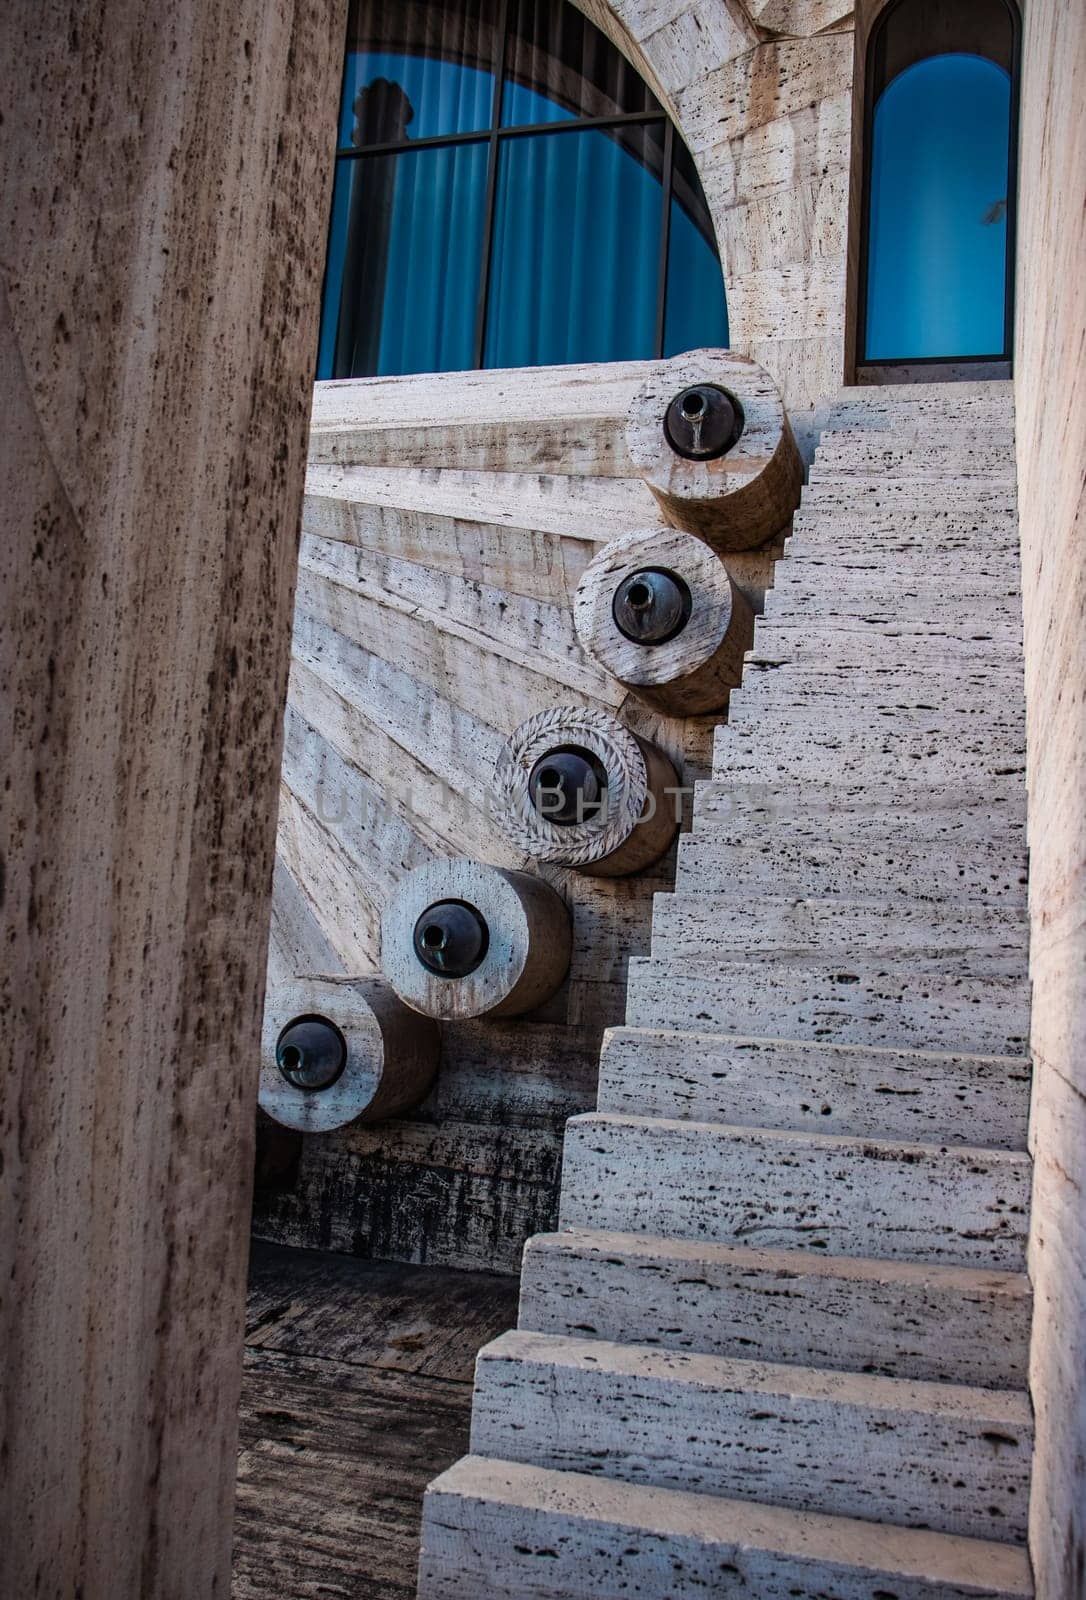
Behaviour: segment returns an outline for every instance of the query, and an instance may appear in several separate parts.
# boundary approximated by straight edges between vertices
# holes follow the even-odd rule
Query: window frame
[[[1011,22],[1010,103],[1008,147],[1007,240],[1005,252],[1003,346],[999,352],[972,356],[950,355],[867,358],[866,352],[869,277],[874,115],[877,101],[895,79],[875,91],[879,38],[894,14],[915,0],[890,0],[877,18],[866,44],[864,71],[864,100],[862,132],[862,173],[859,262],[856,313],[856,374],[912,367],[958,369],[1005,364],[1009,369],[1013,359],[1015,312],[1015,247],[1016,239],[1021,46],[1021,15],[1014,0],[993,0],[1002,5]],[[936,48],[917,57],[911,66],[947,53]]]
[[[489,127],[359,147],[337,145],[334,155],[334,172],[338,174],[340,162],[451,146],[486,145],[488,149],[478,289],[472,351],[472,365],[464,371],[485,370],[488,307],[491,284],[500,151],[503,141],[545,134],[559,137],[565,133],[654,125],[663,129],[661,184],[661,217],[659,229],[657,278],[652,359],[663,358],[666,335],[667,289],[675,163],[675,125],[663,106],[649,111],[501,126],[502,101],[512,35],[510,27],[510,0],[500,0],[493,67],[495,79]],[[327,250],[321,296],[323,328],[328,269],[332,255]],[[705,201],[715,255],[724,275],[713,220]],[[345,31],[340,107],[348,63],[347,36]],[[339,129],[339,109],[337,105],[337,136]]]

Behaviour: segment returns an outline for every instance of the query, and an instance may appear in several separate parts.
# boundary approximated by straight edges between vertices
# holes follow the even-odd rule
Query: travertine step
[[[794,621],[772,610],[768,618],[759,619],[754,645],[745,658],[745,681],[760,673],[770,673],[783,665],[804,666],[812,672],[854,675],[859,681],[896,682],[899,676],[910,682],[918,673],[940,681],[955,673],[1015,670],[1021,679],[1021,640],[1002,631],[995,635],[978,628],[974,617],[965,614],[926,616],[911,619],[875,612],[848,619]]]
[[[601,1058],[598,1109],[628,1115],[723,1122],[729,1125],[995,1148],[1025,1149],[1029,1104],[1030,1069],[1028,1057],[988,1056],[822,1044],[806,1040],[784,1040],[624,1027],[606,1031]]]
[[[899,477],[844,476],[835,468],[822,469],[817,454],[801,499],[805,513],[819,511],[828,518],[842,511],[857,513],[865,511],[908,517],[914,514],[927,518],[947,513],[973,518],[978,534],[982,534],[991,517],[1016,514],[1016,497],[1013,482],[980,483],[974,478],[948,478],[921,480]],[[888,588],[892,582],[892,575],[883,568],[883,578]]]
[[[959,426],[982,427],[990,424],[1010,428],[1014,422],[1013,381],[995,379],[943,384],[853,385],[844,387],[835,399],[828,426],[832,429],[856,428],[870,430],[929,427],[936,429]]]
[[[873,1600],[1030,1600],[1032,1586],[1027,1555],[1012,1546],[671,1490],[659,1490],[576,1473],[472,1456],[465,1458],[437,1479],[428,1491],[423,1519],[419,1600],[663,1600],[725,1600]]]
[[[996,904],[1018,915],[1026,907],[1027,871],[1024,835],[1019,833],[1012,846],[997,836],[983,848],[955,836],[941,840],[934,828],[932,842],[900,843],[888,829],[882,838],[874,825],[848,839],[846,829],[827,828],[821,835],[817,824],[789,829],[771,823],[736,840],[731,832],[714,837],[708,827],[680,837],[676,873],[676,891],[687,896],[726,888],[737,894],[746,891],[749,904],[766,896],[786,896],[795,899],[858,898],[876,893],[886,898],[937,904],[970,902]]]
[[[1015,480],[1014,444],[1012,430],[1002,429],[994,437],[984,430],[908,434],[896,429],[890,436],[884,430],[849,430],[827,429],[820,436],[816,460],[821,471],[878,478],[930,478],[956,481],[981,478],[989,485]]]
[[[1018,1152],[735,1127],[719,1123],[593,1113],[570,1119],[566,1131],[559,1226],[595,1228],[778,1249],[820,1250],[835,1255],[948,1264],[1016,1272],[1023,1271],[1030,1187],[1029,1157]]]
[[[784,895],[759,895],[756,915],[752,916],[749,889],[743,882],[724,884],[723,892],[656,894],[654,904],[651,953],[654,959],[754,958],[798,964],[814,959],[840,966],[843,951],[852,959],[901,962],[913,972],[971,975],[979,977],[1022,976],[1028,956],[1028,922],[1023,910],[959,901],[934,904],[918,900],[802,898]]]
[[[878,749],[899,753],[903,745],[913,748],[918,740],[952,745],[956,734],[967,749],[979,746],[987,729],[993,745],[1007,755],[1020,755],[1024,747],[1025,699],[1020,685],[1005,668],[959,673],[941,686],[920,675],[903,672],[890,679],[870,677],[853,691],[849,672],[836,673],[828,659],[815,671],[807,664],[784,663],[779,669],[755,673],[734,696],[723,744],[740,741],[745,732],[764,743],[768,727],[789,723],[789,745],[800,746],[807,726],[813,723],[824,731],[824,737],[865,738]],[[981,709],[992,694],[993,680],[1004,689],[998,708],[985,716]]]
[[[1021,1542],[1026,1530],[1032,1426],[1028,1395],[717,1357],[607,1342],[512,1331],[485,1347],[478,1356],[471,1436],[471,1453],[562,1470],[584,1471],[626,1481],[974,1537]]]
[[[981,419],[975,417],[943,415],[935,427],[912,407],[912,415],[903,407],[890,439],[881,420],[869,426],[855,425],[842,426],[834,419],[820,432],[818,446],[820,450],[824,442],[845,444],[854,440],[862,452],[892,447],[924,447],[953,453],[956,449],[979,445],[990,445],[1014,452],[1015,442],[1012,408],[1008,406],[1006,416]]]
[[[1021,645],[1020,601],[1013,582],[1006,580],[994,562],[986,572],[960,577],[955,574],[953,553],[947,555],[944,571],[933,570],[932,563],[911,567],[908,581],[893,595],[879,579],[877,555],[848,557],[813,551],[809,542],[797,550],[794,566],[785,575],[786,562],[777,567],[775,585],[766,598],[765,617],[755,631],[754,654],[769,656],[776,626],[794,629],[819,628],[844,631],[875,625],[898,626],[906,639],[913,630],[941,622],[954,631],[967,628],[1008,645]],[[898,666],[908,670],[908,650],[904,646]]]
[[[1024,858],[1026,805],[1021,774],[1015,773],[974,787],[905,785],[881,781],[851,785],[841,782],[758,784],[726,779],[701,781],[695,785],[694,830],[725,843],[740,843],[771,834],[785,836],[790,841],[834,842],[841,845],[880,838],[908,845],[963,842],[971,850],[993,837],[1001,850],[1016,841]]]
[[[928,536],[929,550],[922,557],[911,543],[901,555],[865,549],[863,532],[858,528],[855,539],[842,537],[841,547],[834,549],[816,528],[804,531],[779,565],[765,607],[766,622],[754,641],[759,647],[766,629],[777,621],[853,624],[871,615],[900,620],[905,626],[944,616],[954,624],[974,620],[978,632],[999,632],[1011,642],[1019,637],[1017,578],[1008,552],[994,548],[988,556],[966,560],[952,542],[944,550],[935,531]],[[899,561],[903,569],[895,585],[887,582],[886,564]]]
[[[1020,1055],[1028,1048],[1030,990],[1026,977],[961,977],[915,971],[902,962],[879,963],[872,957],[844,952],[838,962],[777,962],[699,959],[630,961],[627,1021],[630,1026],[711,1032],[982,1054]]]
[[[887,731],[912,733],[916,727],[933,728],[950,737],[950,721],[969,734],[978,714],[978,705],[997,697],[1002,713],[991,718],[993,739],[1015,736],[1020,746],[1025,713],[1024,693],[1011,656],[985,662],[948,662],[937,668],[920,663],[892,671],[873,670],[858,677],[854,668],[840,665],[831,650],[821,657],[792,657],[774,652],[772,630],[767,627],[760,651],[745,665],[743,685],[732,697],[728,725],[760,718],[763,739],[767,728],[788,723],[791,739],[798,741],[807,722],[817,719],[828,724],[844,720],[857,736],[873,725],[881,736]]]
[[[576,1229],[529,1239],[523,1263],[518,1327],[525,1331],[632,1343],[715,1355],[1000,1389],[1026,1388],[1032,1300],[1025,1274],[826,1256],[813,1251],[771,1250],[590,1229]]]
[[[714,739],[713,777],[762,784],[824,782],[831,772],[845,785],[876,782],[880,775],[897,786],[912,776],[919,790],[934,785],[975,786],[1015,771],[1024,775],[1024,718],[1015,705],[1011,722],[993,719],[992,739],[986,738],[983,717],[972,730],[952,715],[942,717],[936,712],[897,718],[892,713],[862,717],[843,703],[838,711],[828,706],[826,719],[820,719],[813,704],[792,738],[771,740],[767,725],[742,720],[717,726]]]

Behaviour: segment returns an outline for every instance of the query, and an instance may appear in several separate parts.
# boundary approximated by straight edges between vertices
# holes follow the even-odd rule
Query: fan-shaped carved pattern
[[[672,855],[638,878],[604,879],[529,860],[505,838],[491,817],[491,779],[502,745],[520,724],[561,704],[605,712],[665,750],[687,786],[708,774],[714,716],[679,721],[649,707],[584,654],[574,629],[572,603],[579,579],[596,551],[620,534],[656,521],[654,497],[628,464],[624,439],[627,409],[656,364],[640,363],[333,383],[317,388],[297,595],[294,654],[286,724],[270,977],[379,971],[381,910],[392,888],[414,867],[441,856],[468,856],[502,867],[536,870],[560,892],[574,913],[574,948],[569,977],[554,999],[527,1019],[448,1024],[436,1089],[411,1119],[307,1139],[295,1191],[260,1197],[256,1225],[267,1235],[370,1253],[516,1269],[524,1236],[553,1224],[562,1126],[568,1116],[593,1105],[602,1029],[623,1019],[627,959],[648,952],[652,892],[670,888]],[[756,551],[726,558],[733,577],[759,610],[772,556]]]

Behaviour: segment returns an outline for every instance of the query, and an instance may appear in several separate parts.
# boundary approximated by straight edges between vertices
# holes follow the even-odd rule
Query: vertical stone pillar
[[[0,468],[5,532],[0,547],[2,954],[0,958],[0,1351],[0,1594],[120,1600],[227,1595],[247,1229],[281,719],[343,30],[343,0],[46,0],[11,0],[0,15],[2,251],[0,255]]]
[[[1086,220],[1082,204],[1086,186],[1086,11],[1077,0],[1032,0],[1024,9],[1020,138],[1015,391],[1026,671],[1034,1081],[1030,1140],[1035,1160],[1029,1267],[1036,1291],[1030,1374],[1036,1422],[1030,1537],[1038,1600],[1083,1600],[1086,1595],[1086,490],[1083,479],[1086,438]]]

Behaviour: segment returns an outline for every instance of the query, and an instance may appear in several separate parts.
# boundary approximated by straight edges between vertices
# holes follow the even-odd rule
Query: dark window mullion
[[[494,221],[499,150],[499,130],[507,53],[509,0],[502,0],[499,18],[497,59],[495,63],[495,85],[490,128],[486,194],[485,199],[479,285],[476,313],[473,367],[477,369],[483,368],[486,331],[487,308],[491,271]]]
[[[653,354],[657,358],[663,358],[666,329],[666,301],[673,179],[674,145],[674,126],[669,118],[665,124],[662,185],[660,236],[659,241],[656,322]]]
[[[458,144],[490,142],[495,136],[500,140],[544,133],[556,133],[581,129],[592,130],[665,123],[665,119],[659,111],[645,113],[623,113],[595,118],[580,118],[557,122],[543,122],[512,127],[465,131],[360,147],[343,147],[336,150],[336,160],[355,159],[369,155],[386,154]]]
[[[591,118],[587,117],[520,125],[498,129],[498,137],[502,139],[515,138],[540,134],[557,134],[568,131],[585,130],[605,130],[627,126],[640,126],[665,123],[667,119],[658,111],[646,113],[625,113]]]
[[[375,155],[397,154],[411,151],[445,147],[458,144],[486,143],[491,136],[486,129],[477,131],[459,132],[422,138],[366,145],[361,147],[348,147],[337,149],[336,160],[360,159]]]

